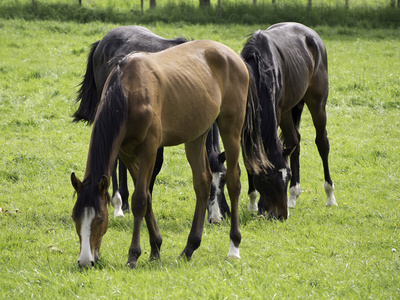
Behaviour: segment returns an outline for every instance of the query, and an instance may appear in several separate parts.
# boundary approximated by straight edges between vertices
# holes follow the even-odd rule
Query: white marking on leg
[[[327,206],[335,206],[337,205],[336,200],[334,196],[334,184],[331,185],[327,182],[324,183],[324,187],[327,197],[326,207]]]
[[[285,168],[283,168],[278,171],[282,173],[282,179],[285,185],[287,182],[287,174],[288,176],[287,169]]]
[[[232,240],[230,240],[230,248],[228,253],[228,257],[232,259],[240,259],[239,250],[239,248],[235,246]]]
[[[124,214],[122,208],[122,198],[119,192],[120,191],[117,191],[112,199],[112,205],[114,208],[114,216],[115,218],[120,217],[124,217]]]
[[[297,182],[296,185],[291,187],[289,190],[289,194],[288,205],[289,208],[294,208],[296,204],[296,202],[299,196],[301,191],[299,182],[298,184]]]
[[[219,206],[218,199],[220,197],[221,193],[222,192],[220,188],[221,176],[223,176],[223,172],[212,173],[213,178],[211,183],[214,187],[215,191],[214,198],[210,200],[209,210],[208,213],[208,221],[211,223],[216,222],[220,222],[222,221],[222,217],[221,210]]]
[[[255,190],[249,194],[249,198],[248,211],[251,212],[256,212],[258,211],[258,207],[257,200],[259,196],[259,193]]]
[[[222,216],[218,202],[216,198],[214,198],[214,199],[210,201],[209,212],[209,221],[210,223],[221,222],[223,217]]]
[[[92,222],[95,217],[95,211],[93,207],[85,207],[84,212],[82,216],[83,219],[81,223],[80,235],[81,237],[81,249],[80,254],[78,260],[79,265],[83,267],[89,266],[93,261],[94,263],[94,259],[92,255],[90,241],[91,230],[91,226]]]

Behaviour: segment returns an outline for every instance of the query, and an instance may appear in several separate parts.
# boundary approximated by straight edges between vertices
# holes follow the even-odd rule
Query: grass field
[[[242,163],[242,191],[240,199],[240,227],[243,235],[240,261],[228,260],[229,235],[229,219],[218,226],[205,225],[202,244],[189,262],[176,260],[186,242],[194,209],[194,194],[191,183],[191,174],[182,145],[166,149],[165,163],[156,183],[154,194],[154,210],[164,239],[160,262],[148,263],[149,247],[146,228],[142,232],[142,253],[135,271],[125,267],[132,230],[132,213],[124,219],[114,219],[111,206],[109,226],[100,251],[101,261],[96,267],[84,270],[78,268],[79,240],[70,216],[75,199],[69,177],[73,170],[81,179],[84,171],[91,128],[81,124],[72,124],[70,116],[77,107],[74,101],[78,85],[84,72],[89,45],[118,25],[98,22],[79,24],[72,22],[11,20],[0,19],[0,185],[0,293],[4,299],[72,299],[126,298],[137,299],[272,299],[302,298],[327,299],[398,299],[400,292],[400,120],[400,37],[398,29],[384,30],[320,26],[315,28],[327,45],[330,73],[330,94],[328,108],[328,133],[331,145],[331,174],[336,186],[337,207],[325,207],[322,166],[314,142],[314,130],[307,110],[302,121],[301,183],[302,193],[287,222],[267,221],[247,213],[247,181]],[[168,39],[179,35],[195,39],[208,38],[223,42],[239,53],[248,33],[268,25],[199,25],[153,23],[145,26]]]
[[[34,8],[31,0],[2,0],[0,4],[0,18],[11,19],[37,20],[74,21],[80,23],[87,23],[99,21],[107,23],[126,23],[130,24],[163,22],[167,23],[206,24],[225,24],[230,27],[232,23],[239,24],[271,24],[291,20],[310,26],[326,25],[331,26],[346,26],[366,28],[398,28],[400,24],[400,9],[394,8],[394,0],[349,0],[346,8],[346,0],[313,0],[311,10],[308,4],[308,0],[276,0],[274,4],[269,0],[258,0],[257,5],[253,5],[251,0],[222,0],[220,10],[216,0],[212,0],[210,7],[199,7],[199,0],[157,0],[156,9],[149,9],[149,1],[144,1],[143,11],[139,1],[121,0],[83,0],[80,6],[78,0],[35,0]]]

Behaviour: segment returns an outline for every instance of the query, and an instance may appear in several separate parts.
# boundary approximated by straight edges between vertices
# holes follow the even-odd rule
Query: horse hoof
[[[247,208],[249,212],[254,212],[258,211],[258,208],[257,204],[253,205],[254,204],[249,203],[248,208]]]
[[[214,219],[214,218],[210,220],[210,224],[215,225],[219,225],[217,226],[221,225],[222,219],[221,220],[217,219]]]
[[[228,254],[228,258],[230,259],[234,259],[239,260],[241,258],[239,252],[239,247],[234,244],[232,240],[230,242],[230,246]]]
[[[291,187],[289,190],[288,208],[294,208],[296,204],[296,202],[301,192],[299,183],[295,184],[297,185]]]
[[[129,259],[126,265],[131,269],[135,269],[137,264],[137,262],[135,261],[129,261]]]
[[[114,218],[118,218],[120,217],[124,218],[125,217],[123,211],[121,210],[117,211],[116,209],[114,212]]]
[[[249,196],[249,201],[248,208],[247,208],[249,212],[254,212],[258,211],[258,208],[257,199],[259,195],[260,194],[256,191],[252,191],[248,196]]]
[[[114,208],[114,216],[115,218],[120,217],[124,217],[124,214],[122,208],[122,199],[119,193],[117,191],[112,200],[112,204]]]
[[[288,201],[288,208],[295,208],[296,202],[296,200],[290,199]]]
[[[326,206],[337,206],[337,204],[334,196],[332,197],[327,199]]]
[[[235,256],[237,255],[232,255],[228,254],[228,259],[235,260],[240,260],[241,259],[240,255]]]
[[[327,182],[325,182],[324,187],[327,197],[327,198],[326,206],[335,206],[337,205],[336,200],[334,196],[334,187],[333,183],[332,185]]]

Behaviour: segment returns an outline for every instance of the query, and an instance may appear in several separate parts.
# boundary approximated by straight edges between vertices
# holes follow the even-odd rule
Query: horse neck
[[[100,141],[96,141],[96,138],[91,140],[84,177],[84,181],[90,181],[99,182],[103,175],[110,179],[118,154],[118,147],[114,147],[114,145],[119,144],[117,140],[109,144],[109,147],[101,149],[104,151],[95,150],[96,146],[92,145],[97,145],[101,143]],[[106,146],[105,142],[103,146]]]
[[[126,98],[123,92],[120,77],[121,73],[119,67],[112,71],[104,88],[106,92],[102,101],[99,106],[95,121],[93,126],[85,176],[90,177],[96,180],[100,178],[104,175],[109,179],[120,147],[126,132],[126,125],[128,106]]]

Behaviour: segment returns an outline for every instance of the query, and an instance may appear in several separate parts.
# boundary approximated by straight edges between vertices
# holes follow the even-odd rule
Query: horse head
[[[260,194],[260,199],[258,205],[258,210],[261,215],[265,215],[266,212],[269,219],[273,218],[281,220],[286,220],[289,215],[287,201],[288,203],[287,192],[288,184],[292,176],[291,169],[287,163],[287,159],[296,147],[285,149],[280,153],[282,159],[281,159],[274,163],[272,168],[269,169],[269,172],[264,173],[264,172],[254,176],[254,185],[256,189]]]
[[[77,200],[72,212],[72,218],[75,223],[76,229],[80,242],[80,254],[78,260],[78,265],[81,267],[93,266],[95,262],[99,259],[99,252],[103,235],[107,232],[108,218],[107,204],[110,198],[108,192],[110,182],[106,176],[103,176],[99,182],[93,185],[85,181],[81,182],[72,172],[71,177],[71,182],[77,194]]]

